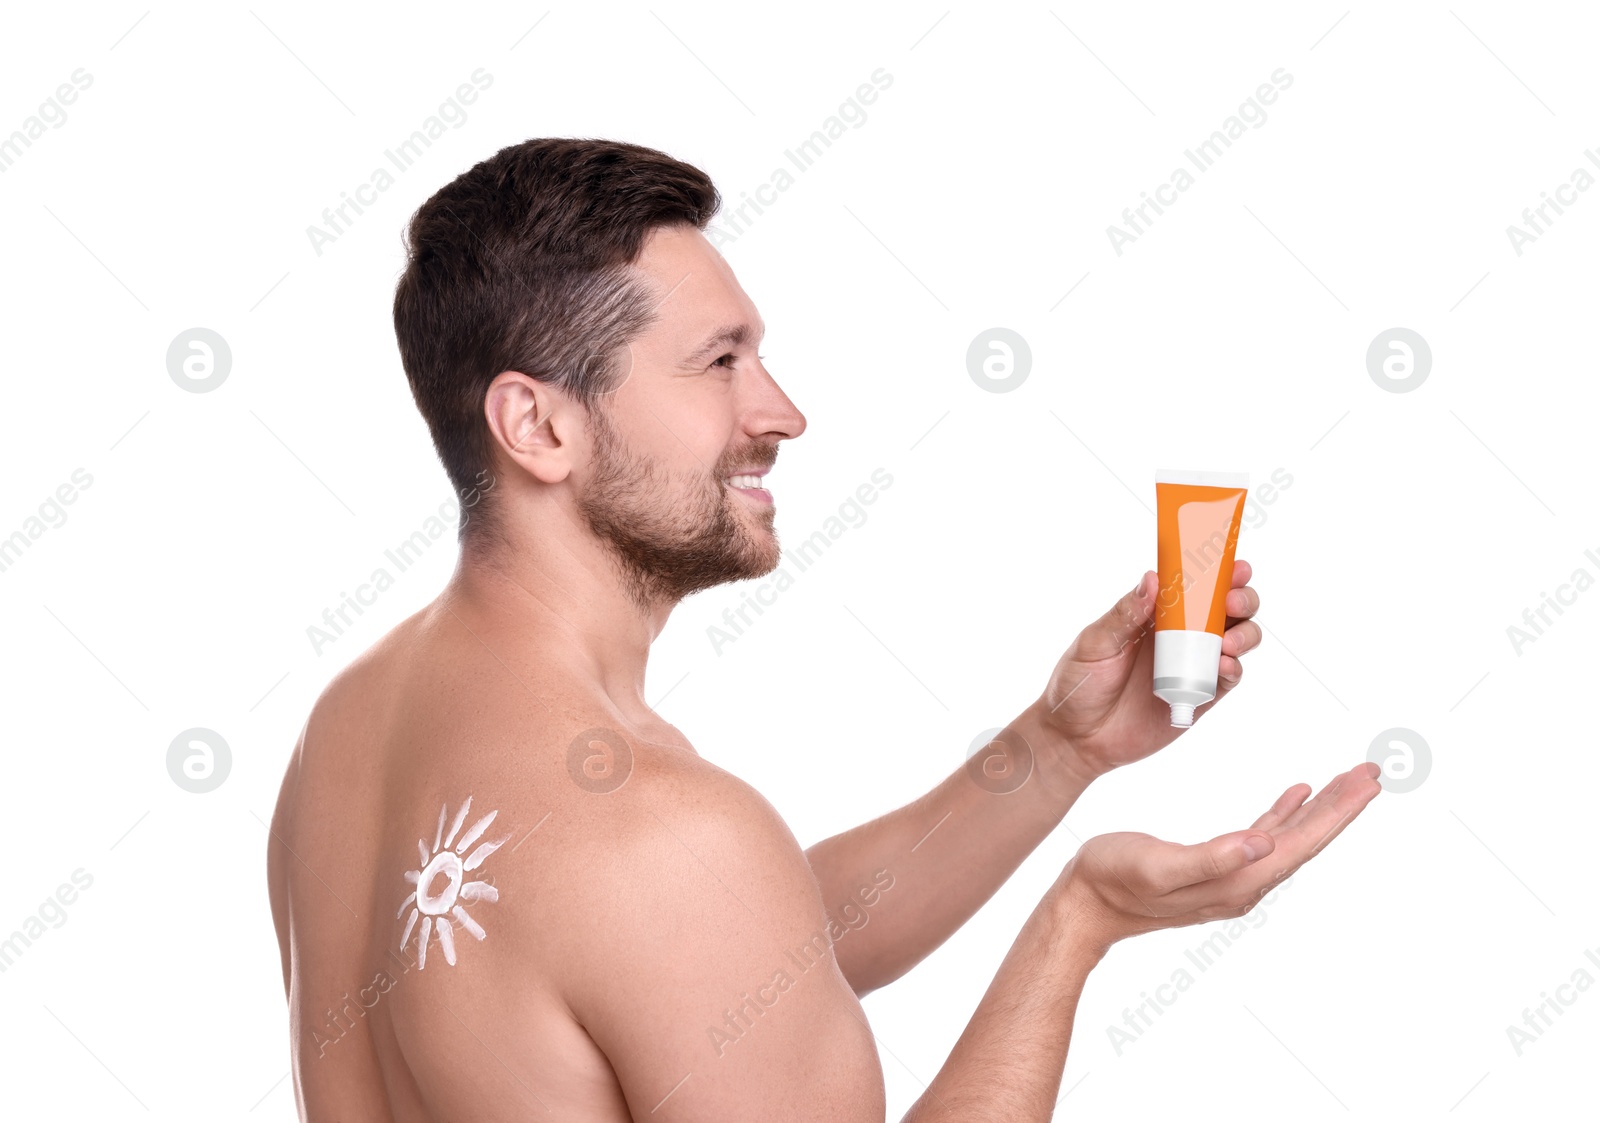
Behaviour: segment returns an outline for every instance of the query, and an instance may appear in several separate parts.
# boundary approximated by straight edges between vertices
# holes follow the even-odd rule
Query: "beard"
[[[775,507],[748,505],[722,482],[728,473],[717,471],[680,478],[663,471],[655,462],[630,454],[601,404],[589,410],[595,442],[595,474],[577,504],[591,531],[609,548],[630,599],[644,612],[663,603],[674,604],[690,594],[728,582],[762,576],[777,567],[780,552],[774,525]],[[771,464],[771,449],[759,445],[728,461],[732,465]],[[739,505],[752,507],[747,514],[736,510]]]

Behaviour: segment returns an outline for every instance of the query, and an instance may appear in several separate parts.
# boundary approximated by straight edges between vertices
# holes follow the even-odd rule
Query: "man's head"
[[[767,373],[755,351],[765,327],[726,263],[701,233],[721,201],[705,173],[649,148],[602,140],[536,139],[503,149],[439,191],[418,210],[409,227],[408,262],[393,304],[396,331],[411,390],[466,512],[462,544],[486,555],[517,549],[530,538],[583,527],[606,546],[635,602],[643,606],[772,570],[779,560],[771,506],[764,492],[731,488],[728,476],[763,473],[775,461],[777,441],[801,434],[806,421]]]

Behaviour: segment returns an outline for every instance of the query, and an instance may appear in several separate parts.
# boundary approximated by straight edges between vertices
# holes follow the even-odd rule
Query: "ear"
[[[518,371],[503,371],[492,381],[485,396],[484,408],[487,426],[502,455],[544,483],[558,483],[571,473],[575,434],[572,428],[575,417],[569,399],[548,385]]]

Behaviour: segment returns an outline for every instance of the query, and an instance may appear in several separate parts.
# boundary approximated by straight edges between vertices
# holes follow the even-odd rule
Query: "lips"
[[[754,501],[769,505],[773,503],[773,498],[770,491],[759,485],[761,477],[756,475],[736,475],[724,481],[725,485],[736,492],[745,496]]]

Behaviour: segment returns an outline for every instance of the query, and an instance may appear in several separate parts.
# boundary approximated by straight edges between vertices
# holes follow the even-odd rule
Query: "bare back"
[[[837,1092],[870,1117],[882,1118],[882,1076],[865,1018],[824,940],[808,943],[815,966],[771,1018],[748,992],[770,982],[781,952],[828,928],[821,896],[797,842],[759,793],[699,758],[673,727],[629,729],[598,692],[438,606],[411,617],[339,676],[317,701],[284,780],[269,842],[269,890],[283,956],[302,1118],[319,1119],[687,1119],[750,1094],[740,1083],[772,1070],[794,1038],[831,1065]],[[748,928],[729,939],[729,916]]]

